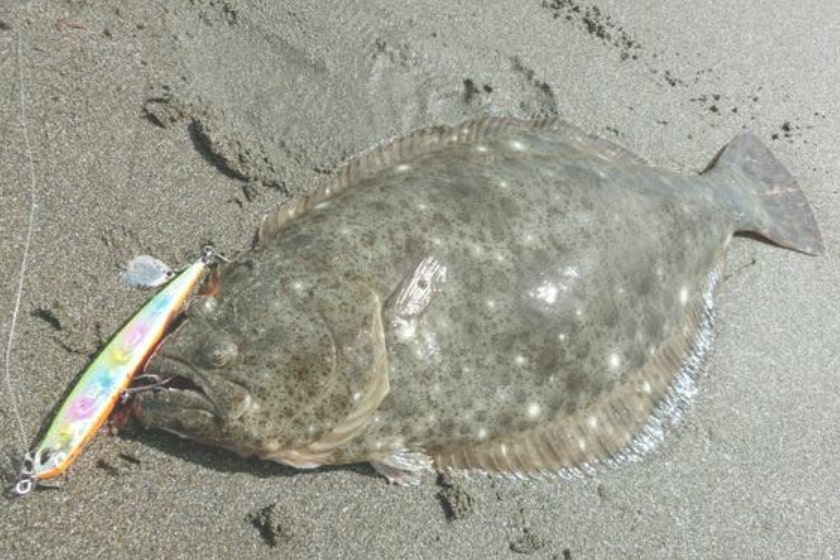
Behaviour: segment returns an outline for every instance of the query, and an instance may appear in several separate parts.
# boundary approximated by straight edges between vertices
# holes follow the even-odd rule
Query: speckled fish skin
[[[221,271],[219,294],[194,305],[180,330],[165,342],[146,370],[182,379],[167,390],[138,395],[135,414],[146,427],[165,429],[205,443],[303,468],[368,461],[393,482],[412,483],[427,468],[461,468],[520,475],[567,474],[633,459],[656,445],[694,391],[694,382],[711,342],[715,292],[727,244],[736,231],[755,232],[783,246],[814,255],[823,251],[818,227],[796,182],[754,135],[742,134],[722,150],[701,176],[685,176],[646,165],[637,155],[558,120],[528,122],[502,118],[487,119],[425,130],[376,148],[353,161],[311,196],[282,206],[264,219],[255,246]]]

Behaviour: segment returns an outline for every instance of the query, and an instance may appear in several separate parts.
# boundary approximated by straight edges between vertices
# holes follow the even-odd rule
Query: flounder
[[[735,232],[753,232],[787,248],[814,255],[823,251],[818,225],[795,180],[755,136],[743,133],[726,146],[700,176],[686,176],[651,167],[631,152],[559,120],[522,121],[508,118],[486,118],[454,126],[429,128],[380,146],[356,158],[311,195],[279,207],[263,219],[254,247],[220,270],[216,294],[194,301],[180,329],[165,341],[146,370],[173,379],[166,389],[138,394],[133,409],[142,424],[238,452],[303,468],[368,461],[392,482],[414,483],[424,470],[454,468],[523,475],[574,474],[636,458],[659,442],[690,396],[712,339],[715,292],[720,280],[725,249]]]

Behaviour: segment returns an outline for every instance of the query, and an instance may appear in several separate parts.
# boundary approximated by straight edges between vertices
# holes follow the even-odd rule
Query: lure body
[[[35,448],[25,454],[19,480],[12,489],[12,494],[23,495],[32,490],[37,483],[63,474],[108,417],[135,374],[154,350],[201,278],[206,268],[216,255],[211,249],[205,247],[200,258],[176,276],[140,309],[107,344],[81,376],[61,406],[43,437]]]

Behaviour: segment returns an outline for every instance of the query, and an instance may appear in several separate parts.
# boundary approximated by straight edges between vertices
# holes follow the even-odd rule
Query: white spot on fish
[[[490,150],[486,147],[488,146],[481,145],[477,145],[476,144],[475,149],[478,153],[485,153],[489,151]]]
[[[566,333],[559,333],[557,337],[560,342],[564,342],[567,340],[567,336]]]
[[[587,419],[586,423],[589,428],[593,430],[597,429],[598,425],[599,425],[599,421],[598,417],[594,415],[590,415]]]
[[[640,391],[645,394],[651,394],[652,392],[652,387],[648,381],[644,381],[641,385],[640,387]]]
[[[508,182],[503,180],[499,181],[498,185],[500,188],[507,189],[509,186]]]
[[[546,282],[530,291],[531,298],[532,297],[550,305],[556,302],[559,291],[559,287],[555,284],[548,282]]]
[[[397,338],[401,342],[405,342],[413,339],[416,335],[416,323],[396,316],[390,325],[394,328],[394,332]]]
[[[611,353],[608,358],[608,362],[609,368],[614,370],[619,368],[621,361],[619,355],[615,353]]]
[[[418,203],[417,208],[418,210],[423,211],[427,210],[428,207],[427,204],[423,203]]]
[[[682,286],[679,291],[679,301],[681,305],[685,305],[688,303],[689,297],[689,291],[687,287],[686,286]]]
[[[581,308],[577,308],[576,310],[575,308],[575,315],[577,318],[581,318],[583,315],[583,311]]]
[[[585,451],[587,447],[587,445],[585,439],[581,438],[579,438],[577,444],[578,442],[578,446],[581,451]]]
[[[529,419],[536,419],[541,413],[542,409],[539,403],[529,403],[526,413]]]
[[[398,172],[403,173],[408,171],[412,169],[412,165],[403,163],[396,166],[395,170]]]
[[[482,427],[478,429],[477,433],[477,437],[479,440],[483,440],[487,438],[489,434],[487,429]]]
[[[317,204],[313,207],[313,210],[322,210],[330,206],[332,202],[330,201],[324,201]]]
[[[522,355],[520,354],[515,356],[515,364],[519,366],[525,365],[527,363],[527,359]]]
[[[496,306],[496,301],[491,299],[486,301],[486,305],[489,310],[495,310]]]
[[[524,151],[528,148],[527,147],[523,142],[514,139],[509,142],[509,146],[515,151]]]

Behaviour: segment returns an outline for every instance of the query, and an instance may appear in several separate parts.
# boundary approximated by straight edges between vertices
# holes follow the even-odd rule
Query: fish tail
[[[823,254],[824,247],[820,231],[808,201],[794,178],[757,136],[746,132],[735,138],[719,152],[702,174],[717,178],[727,185],[738,215],[738,231],[755,232],[781,246],[812,255]]]

